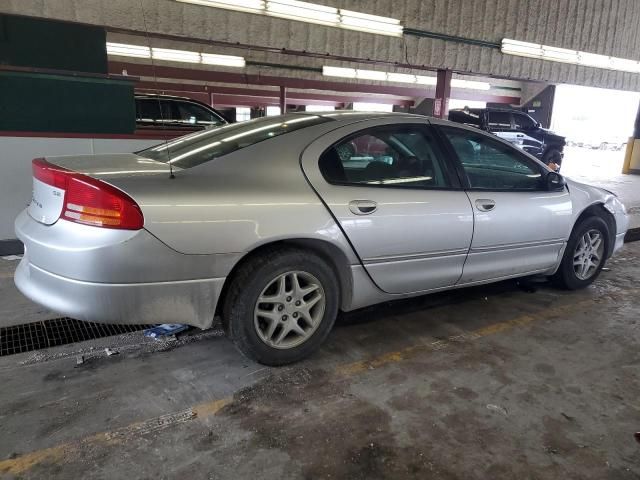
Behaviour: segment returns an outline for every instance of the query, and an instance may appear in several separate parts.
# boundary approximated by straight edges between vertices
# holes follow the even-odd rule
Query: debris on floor
[[[107,347],[106,349],[105,347],[105,353],[108,355],[106,356],[111,356],[119,354],[119,352],[111,349]]]
[[[498,405],[492,404],[487,404],[486,407],[488,409],[499,413],[505,416],[509,416],[507,410],[503,407]]]
[[[187,330],[190,326],[183,324],[161,324],[144,330],[143,334],[147,337],[156,339],[160,339],[164,337],[172,337],[183,331]]]

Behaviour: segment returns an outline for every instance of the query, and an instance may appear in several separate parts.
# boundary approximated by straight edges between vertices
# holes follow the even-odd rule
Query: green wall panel
[[[106,33],[103,28],[63,22],[8,15],[0,15],[0,64],[27,67],[57,69],[106,74],[108,70],[106,48]]]
[[[83,133],[116,133],[129,134],[135,131],[135,106],[132,82],[121,80],[14,72],[0,72],[0,130]]]

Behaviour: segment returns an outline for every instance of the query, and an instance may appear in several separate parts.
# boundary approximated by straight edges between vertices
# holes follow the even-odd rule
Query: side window
[[[153,122],[160,117],[160,108],[158,100],[148,99],[136,99],[136,109],[137,113],[136,118],[139,121]]]
[[[522,130],[524,131],[534,129],[535,125],[534,121],[528,115],[520,114],[514,114],[514,118],[515,128],[518,130]]]
[[[490,129],[501,130],[511,129],[511,112],[495,111],[490,111],[488,114],[488,125]]]
[[[512,147],[483,134],[451,127],[440,127],[450,142],[461,162],[471,187],[476,189],[497,190],[537,190],[542,189],[542,168],[534,161],[528,158]]]
[[[433,132],[425,126],[407,126],[379,127],[365,130],[344,139],[324,152],[320,158],[319,165],[322,174],[329,183],[374,186],[437,188],[446,188],[451,186],[442,160],[443,156],[437,145]]]
[[[146,122],[159,123],[171,121],[173,116],[171,110],[171,104],[165,100],[161,100],[150,98],[136,99],[136,107],[137,113],[136,117],[137,121]]]
[[[175,102],[178,110],[178,118],[181,123],[194,124],[199,124],[216,125],[221,123],[217,117],[211,112],[198,105],[188,102]]]

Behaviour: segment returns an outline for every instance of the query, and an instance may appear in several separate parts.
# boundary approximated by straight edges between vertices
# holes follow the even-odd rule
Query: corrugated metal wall
[[[640,75],[602,70],[503,55],[495,49],[432,39],[412,37],[396,38],[348,31],[176,2],[172,0],[143,0],[144,16],[138,0],[3,0],[0,4],[0,11],[76,21],[190,37],[236,42],[409,63],[498,76],[634,90],[640,90]],[[640,60],[640,0],[326,0],[317,2],[359,11],[398,18],[407,27],[496,42],[505,37]]]

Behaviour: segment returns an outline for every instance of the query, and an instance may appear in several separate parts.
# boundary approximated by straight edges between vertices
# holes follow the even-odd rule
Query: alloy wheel
[[[584,234],[578,242],[574,251],[573,260],[574,271],[577,278],[581,280],[586,280],[592,277],[597,271],[603,259],[604,251],[604,243],[602,234],[599,230],[591,229]]]
[[[288,349],[296,347],[303,343],[313,335],[323,318],[326,304],[325,292],[319,280],[308,272],[298,271],[290,271],[279,275],[268,283],[256,302],[254,310],[254,326],[257,334],[262,341],[273,348]]]

